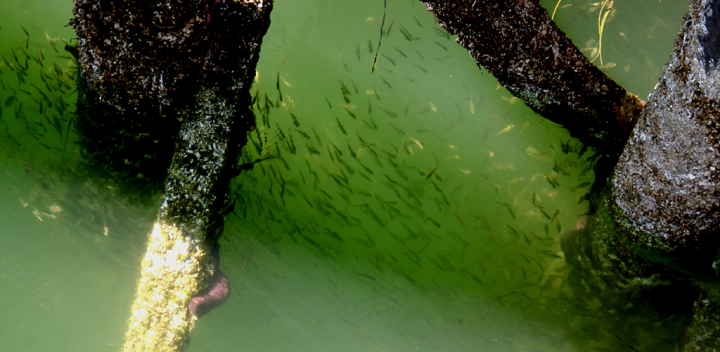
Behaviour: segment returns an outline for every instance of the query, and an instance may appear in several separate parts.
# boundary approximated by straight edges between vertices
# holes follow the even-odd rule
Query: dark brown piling
[[[592,64],[555,24],[537,0],[486,1],[461,0],[457,1],[423,1],[427,7],[436,17],[440,25],[450,33],[457,36],[457,42],[465,48],[476,61],[478,66],[485,69],[498,79],[499,83],[541,115],[567,128],[573,136],[588,144],[602,149],[615,160],[620,153],[642,109],[642,103],[636,96],[627,92]]]

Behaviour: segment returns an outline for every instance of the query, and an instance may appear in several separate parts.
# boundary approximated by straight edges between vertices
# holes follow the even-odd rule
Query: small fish
[[[425,219],[430,221],[436,226],[439,228],[441,228],[441,225],[436,221],[430,217],[428,216],[425,217]]]
[[[475,108],[472,98],[470,100],[470,109],[469,107],[471,114],[474,114],[475,110]]]
[[[279,77],[288,88],[290,88],[293,86],[288,82],[281,76],[279,76]]]
[[[515,126],[511,124],[512,125],[509,125],[499,132],[496,134],[498,135],[506,133],[513,129]]]
[[[545,152],[541,153],[538,153],[540,154],[533,156],[536,158],[542,161],[544,161],[548,160],[545,156],[548,154]]]
[[[414,16],[412,16],[415,20],[419,27],[423,28],[423,27],[419,20]]]
[[[348,149],[352,157],[356,159],[358,158],[357,154],[354,152],[349,143],[348,144]]]
[[[297,118],[294,114],[290,112],[290,114],[293,120],[294,125],[299,128],[300,124]]]
[[[404,136],[405,134],[406,133],[402,130],[398,128],[392,124],[388,122],[391,126],[392,127],[394,128],[397,133]]]
[[[558,191],[555,191],[549,194],[548,195],[547,197],[549,198],[553,198],[557,196],[559,194]]]
[[[533,147],[532,146],[528,146],[525,151],[526,151],[526,154],[530,155],[528,156],[533,156],[533,157],[538,155],[538,151]]]
[[[558,208],[553,215],[551,221],[552,222],[557,219],[558,214],[559,216],[560,210],[559,208]]]
[[[502,269],[503,274],[504,274],[505,279],[508,285],[509,284],[511,283],[511,279],[508,272],[504,269]]]
[[[430,106],[430,108],[434,113],[439,114],[439,111],[437,107],[431,102],[429,102]]]
[[[394,60],[388,56],[382,53],[380,54],[387,59],[393,66],[396,66],[396,64]]]
[[[21,27],[23,31],[24,31],[27,36],[26,44],[25,48],[28,49],[29,45],[29,42],[30,36],[26,29],[22,26]]]
[[[453,150],[458,150],[458,149],[457,147],[453,145],[449,145],[449,148]]]
[[[410,101],[406,106],[405,112],[405,116],[407,116],[407,113],[408,115],[410,105],[414,102],[412,101]]]
[[[350,102],[350,92],[345,84],[341,81],[339,81],[340,85],[341,85],[341,89],[345,102],[349,104]]]
[[[409,41],[417,40],[421,39],[418,37],[414,37],[405,27],[401,25],[400,30],[403,35],[405,38],[405,39]]]
[[[295,102],[294,104],[294,100],[288,95],[286,95],[287,99],[287,101],[294,107],[292,108],[297,108]]]
[[[388,81],[383,78],[385,77],[380,76],[380,77],[384,84],[385,83],[389,88],[389,89],[393,89],[389,82]]]
[[[480,150],[488,154],[490,158],[496,157],[496,154],[493,152],[488,150],[482,149]]]
[[[524,177],[518,177],[520,178],[516,178],[512,180],[508,181],[508,184],[513,184],[518,183],[522,181],[524,181]]]
[[[449,49],[442,44],[436,41],[434,43],[438,45],[443,49],[446,51],[449,51]]]
[[[458,169],[458,170],[467,175],[469,175],[473,172],[470,170]]]
[[[530,123],[529,121],[525,123],[524,123],[521,129],[520,133],[522,133],[528,126],[529,128]]]
[[[549,220],[551,220],[551,218],[549,214],[542,209],[543,208],[538,207],[539,211],[543,214],[543,216]]]
[[[407,137],[410,138],[421,150],[424,149],[421,143],[416,139],[412,137]]]
[[[426,181],[434,174],[437,169],[437,167],[435,168],[427,175],[425,179]],[[442,193],[438,187],[433,182],[433,186],[434,184],[437,190],[438,189],[439,192]]]
[[[549,184],[555,189],[556,188],[556,184],[553,182],[552,178],[547,176],[548,175],[544,175],[544,176]]]
[[[382,110],[389,116],[395,118],[398,116],[397,113],[394,112],[381,107]]]
[[[44,221],[40,213],[37,209],[33,208],[34,209],[33,211],[33,215],[37,217],[40,221]]]
[[[409,153],[407,154],[415,155],[415,153],[412,148],[412,146],[407,146],[403,141],[403,146],[406,150]]]
[[[295,130],[302,136],[307,140],[310,140],[311,139],[309,135],[303,131],[299,129],[296,128]]]
[[[17,96],[13,95],[9,97],[5,100],[4,107],[7,108],[8,108],[14,104],[16,100],[16,97]]]
[[[414,65],[419,68],[419,69],[425,73],[428,73],[428,71],[421,66],[417,64],[413,63],[413,65]]]
[[[315,128],[311,126],[311,129],[319,144],[323,144],[322,143],[321,139],[318,133]]]
[[[458,155],[455,155],[451,156],[445,159],[448,160],[459,160],[461,157]]]
[[[352,118],[356,120],[357,118],[355,114],[349,109],[346,107],[344,107],[346,111]],[[354,105],[353,106],[354,108]]]

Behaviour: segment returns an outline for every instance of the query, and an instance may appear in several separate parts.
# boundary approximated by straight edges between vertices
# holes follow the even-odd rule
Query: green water
[[[233,294],[224,306],[200,320],[192,334],[191,351],[226,350],[287,351],[583,351],[668,350],[676,343],[680,318],[671,316],[645,325],[627,326],[590,315],[567,298],[562,284],[568,270],[559,247],[559,234],[573,227],[588,205],[582,199],[594,179],[592,149],[583,152],[582,144],[514,99],[436,24],[420,2],[388,1],[384,36],[375,72],[370,74],[382,19],[382,1],[278,1],[273,8],[271,28],[264,39],[252,94],[258,93],[257,126],[242,154],[245,162],[274,155],[233,180],[235,211],[228,217],[221,250],[221,267],[232,283]],[[24,49],[46,66],[30,58],[25,83],[19,84],[18,73],[0,62],[2,121],[0,191],[0,312],[0,351],[45,351],[120,350],[145,244],[157,206],[151,200],[142,205],[119,194],[111,181],[93,176],[67,128],[73,117],[75,65],[60,48],[74,35],[65,25],[71,16],[71,2],[5,2],[0,19],[0,49],[11,65],[25,65]],[[686,3],[617,1],[615,15],[605,28],[602,54],[606,73],[643,99],[651,92],[671,51]],[[597,41],[597,13],[590,4],[564,2],[555,19],[582,50]],[[45,35],[47,31],[60,53],[55,53]]]

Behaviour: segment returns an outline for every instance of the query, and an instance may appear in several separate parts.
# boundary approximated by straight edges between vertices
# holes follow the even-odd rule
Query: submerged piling
[[[720,304],[717,283],[720,278],[720,241],[717,236],[720,229],[720,86],[720,0],[691,0],[689,13],[685,16],[671,57],[618,162],[611,185],[613,214],[621,235],[650,261],[663,264],[684,275],[700,293],[693,305],[690,321],[684,333],[683,352],[717,350],[719,345],[720,327],[717,315]]]
[[[480,68],[484,68],[496,78],[499,83],[540,115],[567,128],[572,135],[587,144],[600,149],[615,163],[643,107],[638,97],[628,92],[593,65],[550,18],[546,10],[540,6],[540,0],[482,1],[466,0],[454,1],[421,0],[437,19],[439,24],[451,34],[457,35],[456,41],[468,51]]]
[[[249,88],[255,73],[261,41],[268,28],[272,2],[267,0],[169,1],[158,2],[128,1],[121,2],[76,0],[74,26],[78,35],[77,53],[86,100],[80,101],[81,128],[89,145],[98,153],[115,145],[106,141],[121,141],[117,156],[106,157],[110,168],[121,169],[122,173],[131,176],[144,166],[147,170],[169,164],[164,190],[165,195],[141,265],[141,274],[123,351],[182,351],[188,348],[188,335],[197,318],[188,311],[188,304],[218,269],[211,255],[222,232],[225,214],[229,208],[229,182],[235,173],[239,150],[246,142],[246,132],[254,127],[254,118],[250,109]],[[170,153],[156,153],[157,149],[167,148],[168,134],[175,137],[171,160],[161,160]],[[154,163],[141,164],[132,158],[138,156],[155,156]],[[133,131],[142,130],[144,125],[153,126],[140,135]]]
[[[203,85],[194,98],[196,107],[182,112],[183,119],[166,183],[165,195],[142,265],[142,275],[138,287],[129,329],[123,351],[182,351],[187,343],[187,335],[197,319],[186,307],[194,295],[198,293],[217,270],[210,254],[223,229],[224,209],[228,206],[229,194],[228,186],[236,160],[235,156],[240,147],[234,135],[235,119],[244,109],[237,109],[234,101],[223,98],[219,87]],[[222,87],[228,90],[233,87]]]

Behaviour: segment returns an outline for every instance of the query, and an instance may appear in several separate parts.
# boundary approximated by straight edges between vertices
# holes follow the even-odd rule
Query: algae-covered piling
[[[245,143],[245,134],[254,124],[248,90],[255,71],[261,40],[268,28],[272,1],[255,0],[243,1],[96,2],[76,0],[73,24],[78,35],[78,58],[84,87],[97,97],[88,103],[89,109],[81,108],[86,150],[91,150],[95,160],[127,176],[142,172],[135,165],[169,166],[164,188],[165,194],[154,230],[150,238],[124,347],[124,351],[181,351],[187,349],[189,332],[197,318],[188,311],[187,304],[217,268],[209,255],[223,229],[225,211],[229,203],[229,182],[235,172],[238,151]],[[105,158],[94,154],[103,153],[102,140],[107,141],[122,140],[122,151],[143,150],[139,153],[120,152]],[[167,149],[168,135],[174,136],[175,145],[171,161],[168,153],[157,153],[155,149]],[[111,110],[112,114],[95,115],[91,112]],[[149,158],[155,161],[141,163],[136,158]],[[162,147],[147,141],[166,141]],[[141,125],[156,126],[147,129]]]

